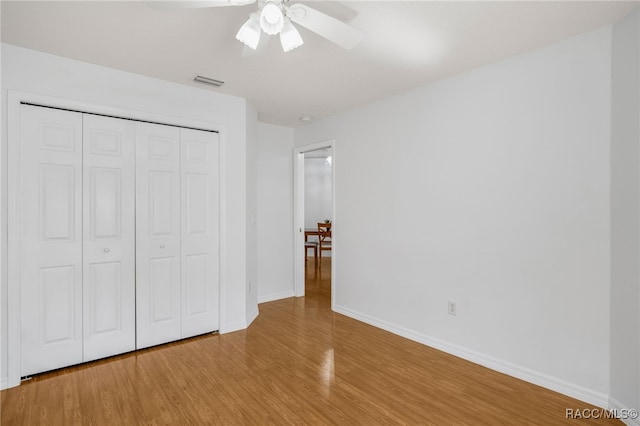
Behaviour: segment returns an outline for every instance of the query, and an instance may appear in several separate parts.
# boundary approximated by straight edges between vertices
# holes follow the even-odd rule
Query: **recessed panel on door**
[[[94,262],[89,265],[90,282],[84,289],[89,292],[88,297],[90,300],[89,305],[91,309],[89,313],[89,323],[83,325],[90,328],[89,335],[94,336],[116,332],[122,330],[123,320],[122,304],[121,300],[123,292],[123,285],[122,262],[118,261],[108,261],[106,262]]]
[[[137,347],[142,348],[176,340],[181,338],[181,315],[180,234],[181,228],[180,195],[180,150],[179,129],[174,127],[144,123],[137,123],[136,148],[137,163],[136,176],[136,263],[137,285],[136,289],[137,309]]]
[[[171,237],[179,231],[175,227],[179,222],[175,216],[178,210],[174,207],[179,201],[174,187],[179,177],[176,171],[149,170],[148,177],[149,189],[147,195],[149,199],[149,220],[148,224],[150,237],[162,238],[164,236]]]
[[[219,217],[218,133],[181,129],[181,183],[182,187],[181,198],[182,223],[181,242],[182,300],[182,337],[187,337],[217,330],[219,325],[219,261]]]
[[[41,241],[51,241],[60,240],[73,241],[75,229],[75,199],[74,194],[77,189],[77,168],[72,165],[50,164],[41,164],[39,168],[39,186],[40,190],[39,209]]]
[[[21,237],[19,242],[20,264],[21,338],[21,375],[25,376],[82,362],[82,132],[82,114],[24,105],[21,107],[20,172],[20,205]]]
[[[176,284],[174,278],[178,267],[175,256],[169,257],[160,257],[149,259],[149,285],[150,287],[148,303],[150,307],[150,323],[155,324],[167,321],[168,322],[174,321],[178,313],[174,301],[176,294],[175,290]]]
[[[84,317],[83,325],[84,335],[83,348],[85,361],[101,358],[135,349],[135,150],[135,124],[127,120],[90,115],[84,115],[83,150],[83,175],[84,247],[83,280]]]
[[[185,256],[185,293],[186,299],[184,305],[185,317],[189,318],[207,313],[211,291],[216,291],[209,278],[211,274],[209,271],[209,256],[206,254],[195,254]]]
[[[189,235],[206,235],[209,227],[210,203],[207,196],[210,183],[208,174],[202,173],[185,173],[184,176],[185,181],[184,185],[185,193],[182,195],[185,203],[185,232]]]
[[[38,310],[41,314],[39,319],[42,344],[46,346],[64,341],[73,341],[75,334],[75,322],[77,313],[74,308],[76,295],[75,286],[76,271],[74,265],[64,266],[44,267],[39,270],[39,298],[35,302],[40,305]]]
[[[118,239],[122,237],[121,230],[123,193],[122,182],[122,171],[120,168],[90,167],[89,171],[90,177],[90,204],[89,208],[90,230],[90,237],[92,240],[103,239]],[[130,181],[127,185],[131,185]]]

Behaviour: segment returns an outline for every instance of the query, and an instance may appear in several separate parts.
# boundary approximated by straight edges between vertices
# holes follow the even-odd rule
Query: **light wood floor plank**
[[[574,420],[565,418],[565,408],[594,408],[584,403],[496,372],[332,312],[330,308],[330,259],[322,260],[322,271],[316,271],[310,258],[307,270],[307,297],[286,299],[260,305],[260,315],[249,329],[224,335],[207,335],[40,375],[18,387],[0,392],[1,425],[303,425],[530,425],[623,424],[614,420]]]

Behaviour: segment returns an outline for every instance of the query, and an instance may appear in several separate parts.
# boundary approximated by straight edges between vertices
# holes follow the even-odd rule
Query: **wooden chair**
[[[327,223],[321,222],[323,223],[317,223],[318,230],[319,258],[319,265],[321,265],[322,257],[322,251],[331,251],[332,242],[331,239],[331,223]]]
[[[305,253],[305,262],[307,259],[308,249],[311,248],[313,249],[313,254],[315,266],[317,266],[318,262],[318,242],[316,241],[305,241],[305,249],[304,247]]]

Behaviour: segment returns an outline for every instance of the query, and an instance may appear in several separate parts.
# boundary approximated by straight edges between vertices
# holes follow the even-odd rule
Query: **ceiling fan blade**
[[[346,49],[352,49],[361,41],[365,34],[364,32],[349,25],[339,20],[303,4],[297,3],[287,8],[287,16],[294,22],[316,33],[342,47]]]
[[[159,10],[179,9],[198,8],[218,7],[233,6],[242,6],[254,3],[257,1],[255,0],[157,0],[145,2],[153,8]]]

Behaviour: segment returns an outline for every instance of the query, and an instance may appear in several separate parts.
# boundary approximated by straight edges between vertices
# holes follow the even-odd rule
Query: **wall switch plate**
[[[457,310],[456,303],[452,301],[448,301],[448,313],[455,316],[457,312]]]

